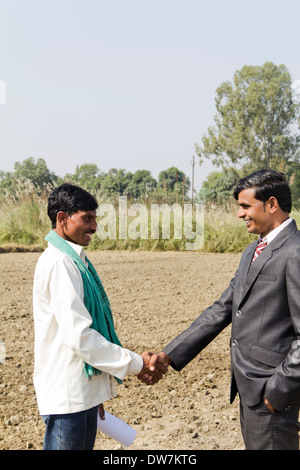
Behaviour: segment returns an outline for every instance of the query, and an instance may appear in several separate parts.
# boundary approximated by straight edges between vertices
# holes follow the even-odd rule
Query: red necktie
[[[252,261],[253,262],[264,249],[267,245],[267,241],[264,241],[260,238],[258,241],[254,255]]]

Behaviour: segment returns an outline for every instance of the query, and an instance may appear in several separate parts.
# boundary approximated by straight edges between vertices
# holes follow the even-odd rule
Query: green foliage
[[[155,190],[157,186],[157,182],[152,176],[150,170],[137,170],[132,176],[131,180],[128,185],[126,191],[126,195],[133,198],[137,200],[140,199],[147,199],[149,194]]]
[[[82,187],[88,191],[95,194],[100,191],[102,181],[103,181],[105,174],[101,172],[98,168],[96,164],[90,163],[92,164],[86,163],[79,166],[76,166],[76,170],[74,174],[66,174],[64,180],[69,182],[69,183],[77,185]]]
[[[128,172],[124,169],[120,169],[112,168],[105,176],[102,182],[101,191],[101,195],[110,199],[120,195],[124,195],[128,186],[132,179],[132,173]]]
[[[45,162],[43,159],[38,159],[36,163],[33,158],[25,159],[22,163],[17,162],[14,166],[15,172],[7,172],[0,171],[0,198],[9,195],[14,195],[16,198],[22,184],[26,186],[31,185],[35,193],[40,194],[44,191],[46,195],[56,186],[63,182],[67,182],[78,185],[95,195],[101,201],[105,200],[112,202],[116,201],[121,194],[135,200],[147,201],[151,199],[152,202],[165,202],[169,203],[181,201],[185,199],[190,186],[189,178],[181,171],[178,168],[172,167],[160,173],[158,183],[152,176],[150,170],[138,170],[134,173],[128,172],[124,169],[111,168],[107,173],[102,172],[95,163],[87,163],[77,166],[74,174],[68,173],[62,178],[49,171]]]
[[[0,204],[0,245],[7,245],[12,246],[21,245],[30,246],[34,245],[36,249],[40,249],[41,247],[45,246],[44,237],[51,227],[47,214],[47,202],[44,196],[40,196],[33,192],[30,189],[25,192],[24,188],[22,195],[19,191],[17,199],[13,197],[6,197]]]
[[[203,251],[208,252],[225,253],[223,252],[236,253],[242,252],[253,240],[257,239],[257,235],[250,235],[245,228],[245,226],[237,216],[237,207],[235,203],[229,201],[229,204],[217,205],[218,206],[208,205],[206,207],[205,222],[205,238]]]
[[[55,174],[48,169],[45,160],[40,157],[35,164],[34,158],[28,158],[21,163],[17,161],[14,165],[15,170],[13,176],[13,177],[16,180],[26,181],[29,180],[39,192],[43,191],[49,184],[51,186],[57,182],[58,178]]]
[[[14,165],[14,172],[6,172],[0,171],[0,197],[5,197],[6,196],[18,198],[18,194],[23,194],[24,191],[28,193],[28,188],[34,193],[39,195],[43,192],[46,192],[53,187],[59,182],[59,178],[47,168],[46,162],[42,159],[38,159],[36,163],[33,158],[28,158],[21,163],[17,161]]]
[[[158,182],[158,187],[163,188],[166,193],[170,193],[174,192],[179,195],[186,195],[190,188],[190,181],[182,171],[175,167],[172,167],[159,173]]]
[[[23,186],[19,189],[17,198],[11,196],[4,198],[0,201],[0,251],[15,250],[44,250],[46,245],[44,237],[52,227],[47,216],[47,198],[45,194],[38,195],[32,190],[32,186],[28,184],[28,188]],[[244,226],[236,215],[237,203],[224,205],[206,205],[205,216],[205,241],[202,251],[211,252],[240,252],[251,242],[254,237],[249,236]],[[140,250],[163,251],[182,251],[186,249],[186,238],[174,239],[174,232],[173,221],[171,217],[170,239],[151,239],[149,230],[149,239],[133,239],[129,237],[124,240],[118,238],[101,240],[95,234],[87,250]],[[296,210],[292,216],[300,218],[299,214]],[[132,219],[128,217],[128,226]],[[160,225],[160,235],[163,230]]]
[[[189,184],[184,184],[188,179],[185,174],[176,168],[167,169],[165,174],[171,182],[171,174],[175,180],[170,184],[167,193],[163,188],[158,186],[156,181],[148,170],[138,170],[134,173],[127,172],[123,169],[118,170],[114,168],[105,173],[101,172],[95,164],[89,163],[77,166],[74,174],[67,174],[63,179],[49,171],[44,160],[38,159],[36,163],[30,158],[21,163],[17,162],[13,173],[0,172],[0,245],[15,247],[20,245],[41,247],[45,246],[44,238],[51,226],[47,216],[47,198],[50,192],[58,185],[65,181],[78,185],[89,191],[96,196],[99,202],[110,202],[117,203],[120,195],[128,196],[128,203],[137,201],[150,203],[167,204],[182,201],[181,189],[187,190]],[[114,249],[182,249],[186,241],[170,240],[100,240],[94,237],[91,248]],[[177,186],[182,183],[179,194]]]
[[[201,202],[205,203],[210,202],[214,202],[221,203],[231,198],[235,187],[240,177],[239,173],[236,170],[233,169],[229,170],[225,170],[222,172],[215,171],[209,174],[207,178],[203,183],[198,197]]]
[[[300,209],[300,171],[298,170],[292,175],[291,180],[291,188],[292,200],[294,201],[293,205],[295,206],[299,206]]]
[[[213,163],[218,166],[228,167],[229,163],[244,169],[247,173],[262,168],[268,168],[277,169],[281,166],[284,171],[292,164],[299,161],[299,149],[300,135],[297,121],[300,114],[300,106],[292,100],[293,94],[290,74],[284,65],[277,66],[269,61],[262,66],[245,66],[234,74],[233,82],[223,82],[216,91],[215,103],[217,112],[214,126],[209,127],[208,134],[202,137],[203,148],[196,144],[196,150],[200,159],[213,157]]]

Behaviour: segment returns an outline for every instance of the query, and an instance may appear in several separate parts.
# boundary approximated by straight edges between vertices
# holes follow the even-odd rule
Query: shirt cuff
[[[136,375],[140,373],[143,367],[144,363],[142,357],[138,354],[132,351],[128,350],[127,351],[131,357],[131,362],[129,366],[128,374]]]

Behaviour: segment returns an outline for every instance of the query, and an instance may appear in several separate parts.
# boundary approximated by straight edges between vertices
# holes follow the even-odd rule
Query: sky
[[[202,183],[211,171],[218,170],[207,160],[200,167],[194,143],[201,145],[203,136],[214,122],[216,89],[225,81],[232,81],[234,73],[245,65],[262,65],[268,61],[287,66],[294,82],[300,80],[299,26],[300,0],[208,0],[88,0],[0,0],[0,104],[0,150],[0,170],[13,172],[14,164],[30,157],[44,159],[49,169],[60,176],[76,172],[76,166],[85,163],[94,163],[104,172],[116,168],[134,172],[139,169],[148,169],[156,179],[160,171],[175,165],[192,179],[192,160],[195,155],[195,190],[199,190]]]

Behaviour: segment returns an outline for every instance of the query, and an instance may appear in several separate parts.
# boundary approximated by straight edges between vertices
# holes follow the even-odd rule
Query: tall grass
[[[40,251],[46,246],[44,237],[50,228],[50,222],[47,215],[47,197],[44,195],[38,195],[35,191],[30,182],[24,182],[20,181],[17,190],[12,194],[8,193],[0,200],[0,247],[1,251],[20,251],[25,250]]]
[[[205,235],[203,251],[209,252],[226,253],[224,252],[235,253],[242,252],[253,240],[257,239],[257,235],[252,235],[247,232],[244,222],[237,217],[237,206],[236,202],[229,202],[228,204],[220,206],[208,205],[206,206],[205,215]]]
[[[50,229],[51,225],[47,215],[47,193],[38,195],[28,181],[26,184],[20,183],[18,190],[13,195],[8,194],[1,198],[0,203],[0,252],[7,251],[41,251],[47,246],[44,238]],[[242,252],[249,243],[258,237],[247,233],[244,223],[236,216],[237,206],[235,201],[222,206],[206,205],[204,220],[204,245],[201,252],[232,253]],[[96,234],[89,245],[89,250],[123,250],[182,251],[186,249],[186,239],[176,239],[172,236],[173,232],[171,225],[171,239],[139,239],[135,240],[128,238],[124,240],[117,239],[110,239],[100,240]],[[300,211],[294,209],[291,214],[300,228]]]

